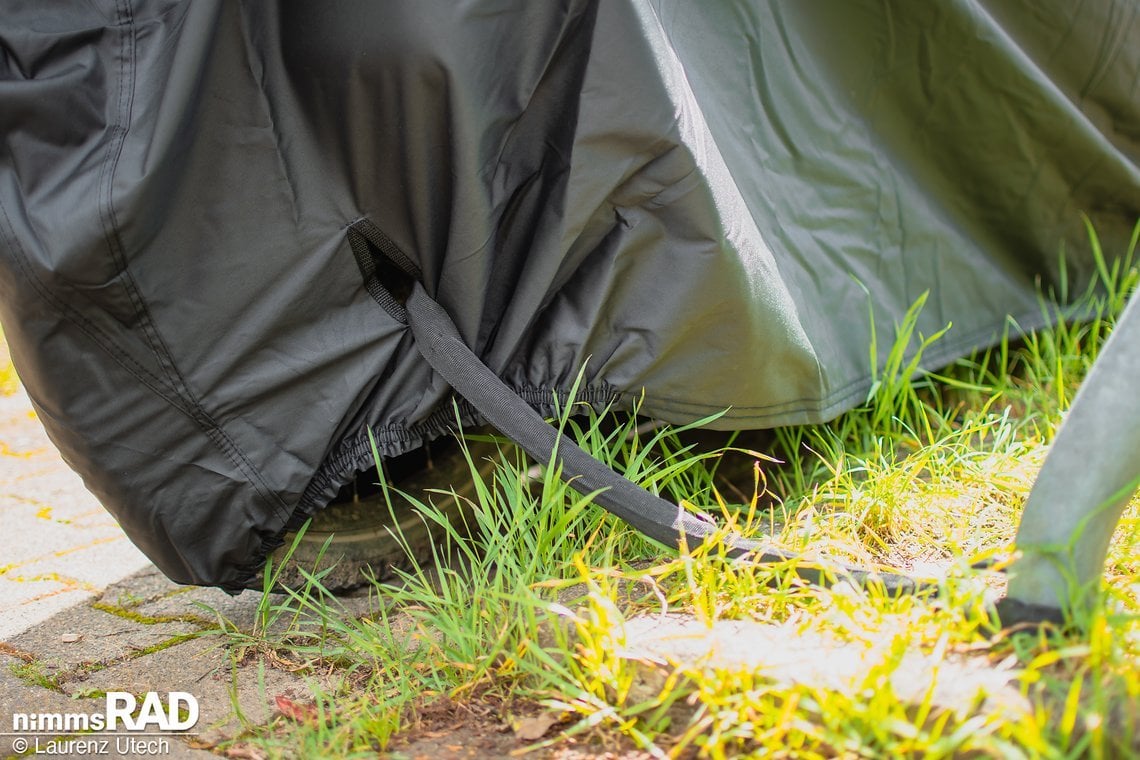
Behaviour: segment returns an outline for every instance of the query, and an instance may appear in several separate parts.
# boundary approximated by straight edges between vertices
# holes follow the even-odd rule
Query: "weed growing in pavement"
[[[563,484],[556,469],[537,470],[510,444],[500,440],[497,467],[484,478],[466,450],[476,487],[465,525],[450,524],[439,507],[456,493],[403,494],[388,486],[388,510],[416,509],[439,540],[434,556],[375,585],[375,610],[360,619],[343,614],[312,573],[307,589],[267,603],[252,634],[226,628],[233,641],[347,674],[346,688],[319,696],[308,718],[281,720],[241,738],[269,756],[370,756],[441,696],[469,704],[526,699],[542,702],[561,722],[540,745],[620,736],[654,756],[901,757],[1113,757],[1140,752],[1140,551],[1140,508],[1127,509],[1109,556],[1103,599],[1071,629],[998,631],[986,602],[1000,582],[991,568],[1004,562],[1025,497],[1065,408],[1135,286],[1138,225],[1129,250],[1110,267],[1090,229],[1101,282],[1066,307],[1068,282],[1041,300],[1053,327],[1022,337],[1012,320],[998,343],[935,374],[918,372],[922,354],[941,334],[922,336],[916,330],[921,298],[902,321],[865,405],[827,424],[777,430],[770,460],[758,455],[751,495],[727,499],[714,476],[720,453],[697,451],[681,429],[639,427],[637,421],[567,405],[557,411],[556,423],[594,455],[654,491],[720,513],[724,530],[763,536],[788,549],[868,566],[885,565],[940,579],[942,593],[931,597],[895,597],[878,588],[809,587],[794,572],[796,561],[762,566],[731,561],[714,541],[670,556]],[[717,641],[695,654],[645,646],[646,620],[682,641]],[[751,642],[734,661],[729,630]],[[790,668],[779,665],[783,649],[803,657]]]

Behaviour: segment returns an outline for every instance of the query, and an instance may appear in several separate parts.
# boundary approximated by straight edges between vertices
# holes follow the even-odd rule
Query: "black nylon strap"
[[[402,324],[407,324],[407,316],[403,302],[410,290],[411,284],[422,277],[420,270],[385,233],[366,219],[361,219],[350,225],[346,232],[350,247],[363,277],[366,289],[373,299],[391,316]]]
[[[416,346],[435,371],[482,414],[489,423],[524,449],[532,457],[548,466],[556,456],[569,485],[584,494],[595,493],[594,501],[648,536],[664,544],[679,548],[683,540],[693,546],[716,531],[716,526],[639,487],[593,457],[555,429],[487,367],[466,345],[448,314],[417,281],[404,305]],[[861,585],[877,582],[893,593],[909,593],[936,588],[899,574],[870,572],[836,565],[827,570],[798,563],[795,571],[810,583],[825,584],[833,577],[847,578]],[[734,535],[726,539],[728,556],[745,557],[760,563],[775,563],[796,559],[795,555],[762,545],[757,541]]]

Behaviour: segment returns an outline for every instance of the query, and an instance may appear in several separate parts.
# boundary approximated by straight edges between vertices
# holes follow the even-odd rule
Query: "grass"
[[[1110,265],[1089,228],[1100,282],[1074,297],[1065,281],[1041,299],[1053,327],[1025,336],[1012,320],[1000,342],[935,374],[917,372],[922,353],[940,338],[916,332],[922,298],[894,329],[886,362],[875,362],[877,381],[863,406],[825,425],[781,429],[755,464],[751,493],[732,499],[715,486],[722,453],[696,449],[682,429],[644,429],[635,418],[563,408],[556,421],[594,455],[656,492],[718,511],[726,529],[764,535],[785,548],[868,566],[885,565],[940,579],[941,594],[895,598],[873,588],[807,586],[795,575],[793,564],[758,566],[729,561],[713,542],[670,556],[569,488],[549,468],[533,478],[530,462],[504,441],[495,471],[485,479],[470,461],[477,488],[467,527],[443,520],[437,505],[459,496],[447,491],[400,495],[422,513],[444,543],[434,558],[375,586],[374,614],[357,619],[342,612],[314,574],[302,591],[267,597],[253,631],[223,626],[235,645],[317,672],[338,671],[348,686],[318,695],[304,720],[282,719],[267,727],[252,727],[239,743],[268,757],[372,757],[441,698],[468,705],[541,703],[558,723],[535,747],[589,742],[637,748],[653,757],[1115,757],[1140,754],[1140,552],[1140,513],[1135,502],[1127,509],[1112,548],[1100,601],[1071,627],[1001,631],[986,601],[1001,584],[997,568],[1008,558],[1021,506],[1067,405],[1140,278],[1133,263],[1140,224],[1127,251]]]

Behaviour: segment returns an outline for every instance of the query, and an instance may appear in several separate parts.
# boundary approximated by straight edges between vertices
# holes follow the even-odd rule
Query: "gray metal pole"
[[[1101,578],[1109,542],[1122,511],[1140,480],[1140,310],[1135,299],[1127,306],[1091,372],[1082,385],[1060,429],[1026,503],[1015,544],[1022,554],[1010,567],[1007,606],[1038,607],[1038,617],[1057,617],[1062,608],[1089,604]],[[1010,623],[1002,612],[1003,623]]]

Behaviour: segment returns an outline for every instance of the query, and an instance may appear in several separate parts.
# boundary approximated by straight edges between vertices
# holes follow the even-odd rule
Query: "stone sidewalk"
[[[118,525],[67,466],[48,439],[22,389],[14,395],[0,396],[0,519],[6,538],[0,545],[0,641],[75,605],[96,598],[105,587],[151,565],[127,539]]]
[[[38,739],[45,755],[54,746],[66,746],[67,739],[110,739],[107,757],[159,756],[176,758],[209,757],[220,741],[240,735],[248,726],[266,723],[272,716],[276,697],[302,702],[312,697],[312,681],[257,657],[239,658],[227,638],[217,633],[217,615],[221,615],[240,630],[252,630],[261,595],[250,592],[234,599],[216,590],[174,586],[152,567],[113,584],[93,598],[59,612],[0,643],[0,733],[0,757],[18,756]],[[158,692],[164,703],[172,690],[192,694],[200,711],[196,724],[184,734],[158,732],[163,743],[158,753],[115,751],[115,740],[130,741],[129,732],[80,735],[63,731],[20,731],[13,718],[18,713],[105,714],[108,692],[129,692],[142,700],[147,692]],[[90,752],[73,752],[63,756],[92,756]]]
[[[40,753],[60,756],[205,758],[222,751],[217,743],[271,718],[276,697],[304,701],[312,692],[313,682],[261,658],[248,657],[240,662],[228,640],[217,633],[219,614],[240,630],[251,630],[263,595],[251,591],[233,598],[218,590],[178,586],[165,579],[132,544],[52,447],[22,391],[12,396],[0,396],[0,521],[6,536],[0,550],[0,757],[33,755],[38,741]],[[141,700],[147,691],[159,692],[164,702],[171,691],[187,692],[196,699],[201,714],[195,726],[184,733],[143,737],[125,732],[81,735],[57,730],[26,731],[26,724],[14,725],[15,714],[104,714],[108,692],[131,692]],[[366,612],[368,598],[343,598],[347,615]]]

